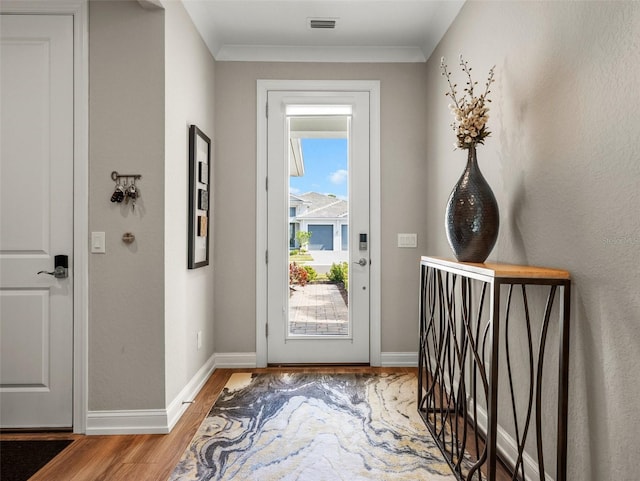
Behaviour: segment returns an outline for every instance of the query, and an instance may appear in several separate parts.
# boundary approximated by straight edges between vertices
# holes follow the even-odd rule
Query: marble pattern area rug
[[[417,412],[417,377],[413,374],[400,374],[234,373],[194,437],[171,476],[170,481],[236,480],[241,481],[357,481],[361,480],[390,481],[455,481],[454,476]]]

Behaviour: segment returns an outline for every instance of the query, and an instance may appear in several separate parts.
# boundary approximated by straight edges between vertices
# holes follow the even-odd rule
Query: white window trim
[[[267,123],[266,112],[267,96],[269,91],[367,91],[370,95],[370,292],[370,366],[381,366],[381,249],[380,158],[380,81],[284,80],[258,80],[257,82],[257,130],[256,221],[256,361],[257,367],[266,367],[267,363],[266,315],[267,311],[267,266],[265,261],[267,246],[267,193],[266,188],[267,166]]]

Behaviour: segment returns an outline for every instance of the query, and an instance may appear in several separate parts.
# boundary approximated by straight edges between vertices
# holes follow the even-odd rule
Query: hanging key
[[[139,191],[135,183],[135,179],[134,177],[133,183],[128,187],[127,192],[127,197],[128,201],[130,199],[132,203],[132,209],[135,210],[135,207],[136,201],[139,195]]]
[[[116,186],[114,191],[111,197],[111,202],[116,203],[120,203],[124,200],[125,196],[125,190],[123,185],[118,181],[116,181]]]

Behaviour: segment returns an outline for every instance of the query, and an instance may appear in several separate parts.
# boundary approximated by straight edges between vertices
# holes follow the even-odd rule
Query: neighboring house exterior
[[[296,233],[301,230],[311,232],[311,237],[308,250],[348,251],[348,202],[331,195],[327,195],[314,192],[309,192],[304,194],[295,195],[291,194],[289,202],[289,227],[290,249],[299,247],[296,237]]]

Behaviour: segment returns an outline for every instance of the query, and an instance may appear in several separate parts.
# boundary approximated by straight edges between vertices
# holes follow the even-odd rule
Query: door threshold
[[[327,367],[331,368],[346,367],[370,367],[370,363],[268,363],[267,367],[280,368],[320,368]]]

